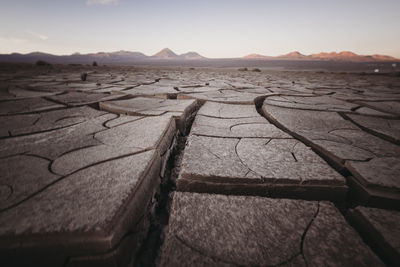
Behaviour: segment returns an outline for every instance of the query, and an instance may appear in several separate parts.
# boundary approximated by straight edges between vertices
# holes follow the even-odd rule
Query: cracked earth
[[[230,69],[148,68],[106,66],[60,66],[46,67],[9,65],[0,71],[0,260],[7,266],[319,266],[399,266],[400,257],[400,79],[393,76],[283,71],[242,72]],[[87,73],[86,81],[81,80],[81,73]]]

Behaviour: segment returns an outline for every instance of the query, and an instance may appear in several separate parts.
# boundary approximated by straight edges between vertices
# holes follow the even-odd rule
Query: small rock
[[[81,75],[81,79],[82,81],[86,81],[88,74],[86,73],[82,73]]]
[[[51,64],[43,60],[38,60],[37,62],[36,60],[36,65],[39,66],[50,66]]]

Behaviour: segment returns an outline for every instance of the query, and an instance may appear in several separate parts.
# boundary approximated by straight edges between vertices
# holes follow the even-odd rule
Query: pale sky
[[[385,54],[400,58],[400,0],[281,0],[195,0],[57,0],[0,0],[0,53],[18,52],[23,53],[38,51],[56,54],[86,53],[104,51],[108,52],[121,50],[138,51],[151,55],[166,47],[179,54],[194,50],[207,57],[239,57],[253,53],[275,56],[293,51],[299,51],[304,54],[337,51],[351,51],[361,54]]]

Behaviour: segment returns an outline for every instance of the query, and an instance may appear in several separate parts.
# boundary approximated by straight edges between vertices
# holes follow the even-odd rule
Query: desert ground
[[[400,77],[391,75],[302,71],[248,70],[217,68],[65,65],[37,66],[33,64],[2,64],[0,68],[0,265],[7,266],[383,266],[400,266]]]

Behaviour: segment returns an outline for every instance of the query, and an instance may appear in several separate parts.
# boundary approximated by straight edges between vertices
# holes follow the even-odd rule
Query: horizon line
[[[371,54],[359,54],[350,50],[334,51],[324,51],[316,52],[309,54],[302,53],[298,50],[292,50],[288,52],[276,55],[271,55],[258,53],[254,52],[245,54],[241,56],[225,57],[208,57],[201,54],[193,50],[185,52],[180,54],[175,53],[172,49],[166,47],[154,53],[149,55],[137,50],[123,50],[125,49],[110,51],[84,52],[74,52],[67,54],[63,54],[55,53],[40,51],[33,51],[24,53],[22,52],[18,52],[4,53],[0,52],[0,54],[4,55],[8,55],[17,54],[26,55],[36,53],[41,53],[56,56],[71,56],[76,54],[83,55],[105,53],[130,52],[137,53],[141,53],[147,57],[151,57],[156,55],[156,54],[168,49],[169,50],[178,56],[183,55],[189,53],[196,53],[203,57],[207,59],[226,59],[243,58],[247,56],[256,55],[264,57],[275,57],[284,56],[293,53],[298,53],[304,56],[318,55],[323,53],[330,54],[334,54],[334,53],[338,54],[348,52],[353,53],[358,56],[372,56],[376,55],[383,56],[387,56],[391,57],[395,59],[400,59],[395,56],[386,54],[375,53]]]

